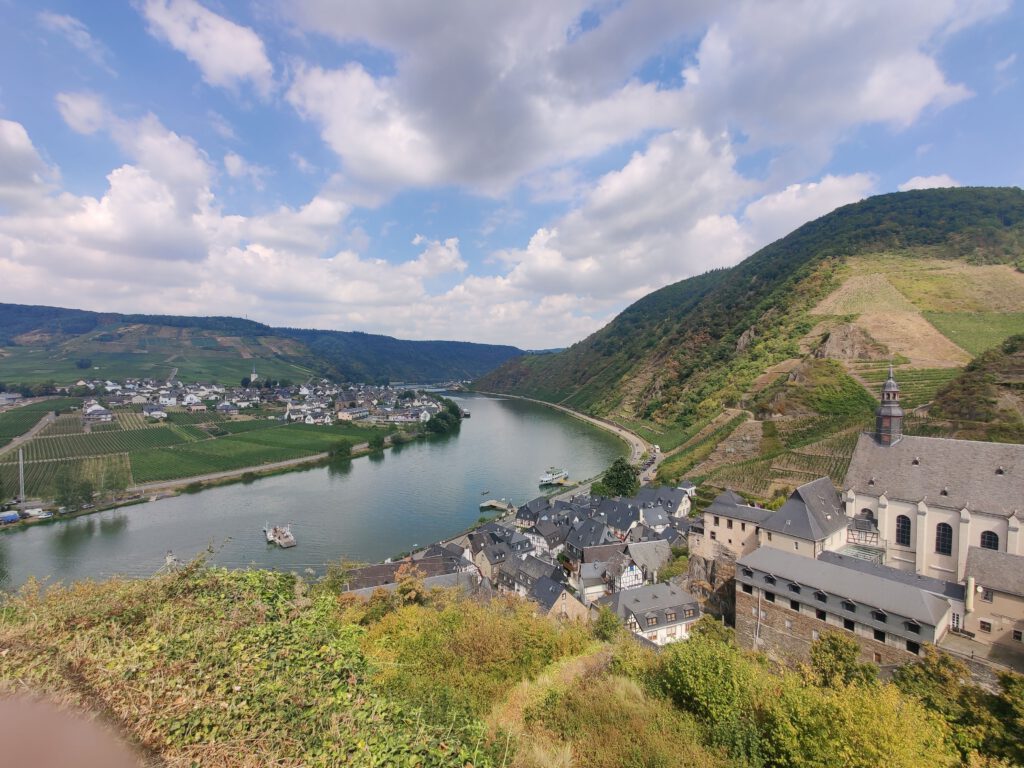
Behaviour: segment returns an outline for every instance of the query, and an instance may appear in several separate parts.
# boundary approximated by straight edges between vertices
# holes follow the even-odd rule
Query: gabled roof
[[[829,477],[823,477],[799,487],[793,492],[783,506],[761,524],[762,529],[810,541],[822,541],[835,532],[846,527],[849,521],[845,514],[845,508],[840,496]]]
[[[594,546],[606,543],[610,537],[607,526],[600,519],[592,518],[582,521],[570,531],[566,539],[566,544],[582,551],[586,547]]]
[[[561,584],[548,577],[540,577],[533,585],[528,593],[528,597],[542,606],[546,611],[550,611],[560,598],[565,589],[564,585]]]
[[[718,495],[705,511],[706,513],[754,523],[759,525],[766,520],[774,513],[770,510],[748,506],[743,498],[730,489]]]
[[[597,562],[604,562],[612,557],[625,551],[627,545],[617,542],[616,543],[584,547],[583,549],[582,560],[584,563]]]
[[[891,446],[881,446],[867,433],[859,437],[843,487],[865,495],[894,498],[915,503],[924,499],[928,505],[960,510],[964,508],[1008,517],[1015,511],[1024,510],[1024,445],[913,436],[906,436]]]
[[[1015,555],[1004,552],[971,546],[968,551],[964,577],[974,577],[979,586],[987,587],[1003,593],[1024,597],[1024,556]]]
[[[700,614],[698,602],[696,598],[680,588],[665,584],[656,584],[622,591],[597,599],[597,603],[607,605],[621,618],[625,620],[631,615],[635,617],[641,628],[646,628],[646,618],[650,616],[657,618],[657,626],[669,626],[684,622],[683,610],[689,608],[696,612],[686,621],[694,621]],[[676,613],[675,621],[668,621],[665,614],[669,611]]]
[[[664,540],[658,539],[650,541],[631,543],[626,548],[627,554],[648,574],[653,575],[654,571],[663,568],[672,558],[670,545]]]

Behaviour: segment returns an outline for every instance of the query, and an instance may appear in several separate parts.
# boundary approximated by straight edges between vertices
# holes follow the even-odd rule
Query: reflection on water
[[[115,574],[150,575],[162,565],[168,549],[185,561],[210,548],[212,561],[230,567],[263,567],[320,572],[326,563],[340,560],[375,561],[454,534],[477,521],[482,490],[490,490],[488,498],[506,498],[520,504],[538,495],[537,477],[551,465],[566,466],[574,478],[590,478],[627,450],[619,440],[565,414],[532,403],[475,396],[458,396],[473,414],[457,434],[432,436],[365,458],[333,460],[314,468],[206,490],[71,520],[0,532],[0,585],[10,590],[32,575],[64,581]],[[262,529],[267,522],[290,522],[299,545],[286,551],[267,545]]]

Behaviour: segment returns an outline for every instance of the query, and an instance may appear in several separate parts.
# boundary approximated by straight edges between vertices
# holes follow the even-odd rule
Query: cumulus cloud
[[[250,162],[235,152],[230,152],[225,155],[223,162],[225,169],[229,176],[234,179],[246,179],[256,190],[262,190],[265,184],[264,180],[266,176],[270,174],[270,169]]]
[[[91,35],[86,25],[73,16],[44,11],[37,14],[37,21],[45,29],[50,32],[61,35],[65,40],[89,59],[97,66],[112,75],[116,75],[115,70],[109,65],[110,51],[106,46]]]
[[[746,206],[744,213],[744,220],[751,237],[753,247],[760,247],[786,235],[803,224],[828,213],[838,207],[861,200],[874,192],[876,181],[871,174],[855,174],[847,176],[826,176],[818,182],[792,184],[779,192],[765,195]]]
[[[43,161],[23,126],[16,122],[0,119],[0,204],[17,209],[23,208],[41,199],[49,189],[50,181],[56,176],[56,172]]]
[[[263,42],[253,29],[240,25],[212,12],[194,0],[145,0],[142,8],[150,33],[165,41],[199,67],[205,82],[214,86],[233,88],[246,80],[265,98],[273,88],[273,67],[266,53]]]
[[[919,190],[924,189],[939,188],[958,187],[962,184],[946,174],[928,176],[915,176],[898,186],[899,191]]]

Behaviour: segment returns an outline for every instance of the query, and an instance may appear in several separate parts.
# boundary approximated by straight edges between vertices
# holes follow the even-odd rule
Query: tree
[[[835,632],[827,632],[811,646],[811,669],[816,682],[823,687],[835,688],[840,686],[871,683],[877,680],[877,667],[870,663],[862,663],[858,661],[860,649],[855,641]]]
[[[385,446],[385,438],[383,434],[379,432],[375,432],[368,440],[369,449],[374,452],[382,451]]]
[[[735,631],[716,618],[706,613],[696,622],[691,630],[691,635],[714,640],[730,645],[735,645]]]
[[[328,453],[331,458],[347,458],[351,457],[352,451],[352,446],[351,442],[342,440],[336,443],[329,449]]]
[[[618,617],[608,606],[604,605],[599,608],[598,615],[593,624],[593,630],[595,637],[600,640],[608,642],[613,640],[619,635],[622,630],[623,626]]]
[[[85,358],[81,358],[75,361],[75,366],[79,369],[85,370],[92,367],[92,363],[91,359]]]
[[[629,497],[634,495],[639,487],[639,469],[621,457],[615,460],[599,481],[593,484],[592,490],[595,494],[608,497],[616,496],[621,497]]]
[[[249,388],[251,384],[251,380],[248,376],[241,379],[240,384],[242,388]]]

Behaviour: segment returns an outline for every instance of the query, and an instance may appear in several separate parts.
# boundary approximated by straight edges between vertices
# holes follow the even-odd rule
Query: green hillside
[[[598,332],[558,354],[518,358],[479,380],[480,389],[521,394],[561,403],[592,413],[650,422],[654,428],[711,416],[724,405],[737,403],[755,377],[773,363],[800,353],[800,341],[818,322],[809,312],[820,299],[840,284],[844,263],[854,255],[883,253],[959,261],[971,264],[1011,264],[1024,257],[1024,190],[963,188],[919,191],[879,196],[840,208],[768,246],[731,269],[715,271],[667,286],[636,302]]]
[[[184,381],[216,381],[233,384],[250,373],[254,364],[263,379],[302,381],[314,375],[326,375],[345,380],[372,382],[467,379],[479,376],[522,353],[515,347],[443,341],[406,341],[385,336],[351,332],[275,328],[251,321],[228,317],[185,317],[154,315],[129,315],[0,303],[0,381],[8,383],[70,382],[89,375],[106,378],[147,377],[165,379],[177,368],[177,377]]]
[[[148,579],[84,582],[37,591],[31,587],[0,601],[0,695],[23,693],[89,711],[136,749],[149,765],[255,768],[265,766],[407,766],[411,768],[671,768],[834,766],[838,754],[849,768],[1017,765],[1024,754],[1013,724],[1023,705],[1021,677],[1005,675],[996,693],[969,685],[963,664],[934,654],[896,671],[892,682],[879,681],[875,666],[851,663],[857,652],[845,638],[825,633],[805,671],[786,670],[734,645],[730,631],[709,617],[698,623],[692,638],[656,653],[642,647],[612,623],[556,622],[513,594],[484,601],[449,591],[426,591],[413,572],[400,575],[396,592],[378,591],[367,603],[341,591],[336,575],[312,584],[293,573],[227,570],[195,564]]]

